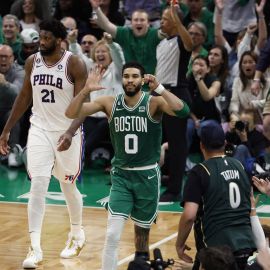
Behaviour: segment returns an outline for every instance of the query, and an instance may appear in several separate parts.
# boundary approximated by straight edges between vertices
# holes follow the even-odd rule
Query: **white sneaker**
[[[66,259],[75,257],[79,256],[80,253],[86,242],[84,230],[82,230],[81,236],[78,238],[76,238],[69,233],[67,243],[66,241],[66,246],[62,251],[60,255],[61,258],[65,258]]]
[[[43,257],[42,252],[42,251],[33,250],[33,249],[34,248],[30,247],[26,258],[23,262],[23,268],[26,269],[34,269],[38,267],[42,262]]]

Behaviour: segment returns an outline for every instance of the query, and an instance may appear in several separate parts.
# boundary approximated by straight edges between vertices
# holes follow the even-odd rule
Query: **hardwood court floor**
[[[37,269],[70,270],[96,270],[101,268],[101,257],[106,227],[107,212],[101,208],[100,209],[84,208],[84,226],[87,239],[87,243],[78,259],[72,259],[68,260],[60,259],[59,254],[64,246],[69,229],[69,223],[67,211],[65,206],[55,206],[49,205],[46,210],[46,214],[43,227],[42,244],[44,255],[44,261],[42,266]],[[22,270],[22,262],[26,255],[29,244],[29,240],[27,230],[27,208],[26,204],[9,203],[0,203],[0,222],[1,226],[0,231],[0,270]],[[176,234],[180,213],[174,213],[164,212],[159,214],[157,225],[153,225],[150,237],[151,248],[159,247],[162,251],[163,259],[173,258],[177,258],[174,246]],[[128,261],[132,259],[132,255],[134,251],[133,238],[133,223],[128,220],[121,240],[119,252],[119,270],[127,269]],[[191,256],[195,252],[193,236],[191,235],[187,244],[192,247]],[[261,219],[263,224],[270,224],[269,219]]]

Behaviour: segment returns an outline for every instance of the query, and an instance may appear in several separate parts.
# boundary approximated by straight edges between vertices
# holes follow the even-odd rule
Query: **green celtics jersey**
[[[234,251],[246,248],[254,248],[254,245],[250,221],[250,197],[251,185],[249,179],[240,162],[233,158],[224,156],[222,157],[215,157],[205,161],[200,164],[206,171],[209,176],[209,185],[202,198],[203,204],[203,216],[202,220],[204,239],[207,246],[226,245],[230,246]]]
[[[124,99],[124,94],[116,95],[109,121],[110,133],[112,143],[115,153],[114,157],[111,164],[116,167],[140,167],[154,164],[159,161],[162,132],[161,122],[153,119],[150,114],[149,109],[149,103],[151,96],[147,93],[142,92],[142,94],[137,104],[131,108],[126,105]]]

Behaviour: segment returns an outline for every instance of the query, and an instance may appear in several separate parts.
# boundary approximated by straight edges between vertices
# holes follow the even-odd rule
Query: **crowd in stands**
[[[170,1],[162,0],[141,1],[101,0],[13,0],[0,2],[0,129],[2,129],[16,97],[20,90],[24,76],[24,64],[27,57],[39,50],[39,22],[45,18],[53,17],[63,22],[68,34],[66,40],[62,42],[62,48],[68,50],[82,58],[88,70],[98,64],[106,69],[101,83],[107,88],[97,95],[115,95],[122,91],[121,68],[125,62],[136,61],[142,64],[148,73],[156,75],[161,83],[189,104],[191,111],[190,118],[186,120],[164,116],[164,143],[168,142],[166,151],[169,183],[165,194],[161,195],[161,201],[179,200],[183,176],[185,172],[188,155],[199,150],[198,137],[201,128],[207,123],[216,121],[222,124],[229,143],[228,152],[242,161],[245,168],[252,175],[256,166],[263,170],[267,168],[269,141],[264,135],[266,126],[263,126],[263,110],[270,86],[269,59],[265,61],[263,70],[254,81],[260,55],[269,39],[269,1],[241,0],[185,0],[176,5],[175,14],[162,12],[170,5]],[[86,118],[84,125],[86,136],[85,166],[91,165],[91,157],[98,147],[108,146],[108,125],[105,115],[99,114]],[[11,135],[12,145],[25,145],[31,112],[27,111]],[[11,152],[7,165],[16,167],[16,161]],[[167,16],[174,16],[174,25],[167,25]],[[244,125],[244,129],[239,130],[235,124],[241,121]],[[256,97],[252,88],[258,86],[260,91]],[[91,100],[96,98],[96,94],[91,96]],[[111,153],[105,157],[111,159]]]
[[[102,95],[116,95],[122,92],[121,71],[125,62],[136,61],[144,66],[147,73],[156,75],[159,81],[174,94],[188,103],[191,109],[190,118],[180,119],[165,115],[163,119],[164,132],[163,141],[166,148],[165,161],[169,180],[165,193],[160,196],[160,202],[179,201],[181,196],[182,182],[189,154],[199,151],[199,138],[201,129],[207,124],[214,122],[222,124],[227,140],[226,153],[240,160],[249,176],[264,172],[270,168],[269,104],[264,119],[264,110],[270,87],[270,1],[262,0],[184,0],[174,6],[173,11],[166,9],[171,3],[166,0],[47,0],[8,0],[0,2],[0,132],[1,132],[24,80],[24,64],[27,57],[39,51],[39,23],[45,18],[53,17],[61,21],[67,30],[67,39],[61,43],[63,48],[82,58],[88,71],[96,65],[102,65],[105,70],[101,82],[106,89],[90,94],[92,100]],[[85,119],[84,126],[86,136],[85,153],[85,167],[92,164],[97,149],[108,149],[109,131],[106,115],[101,112]],[[29,110],[11,132],[10,140],[11,146],[20,145],[25,148],[31,111]],[[12,150],[6,161],[10,167],[21,166]],[[210,252],[219,255],[219,251],[209,249],[201,252],[201,260],[206,261]],[[109,154],[104,157],[109,161],[112,154],[110,146]],[[173,25],[167,21],[172,15]],[[146,92],[148,87],[144,85]]]

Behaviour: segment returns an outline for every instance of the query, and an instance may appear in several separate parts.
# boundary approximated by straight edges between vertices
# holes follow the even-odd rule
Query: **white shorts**
[[[61,152],[57,151],[57,144],[60,137],[64,132],[60,131],[55,132],[43,130],[33,125],[31,125],[28,136],[27,149],[27,167],[28,173],[30,178],[41,176],[48,177],[54,176],[60,181],[67,183],[72,183],[76,180],[79,175],[81,171],[81,167],[83,147],[83,134],[81,129],[78,129],[73,138],[71,145],[69,149]]]

